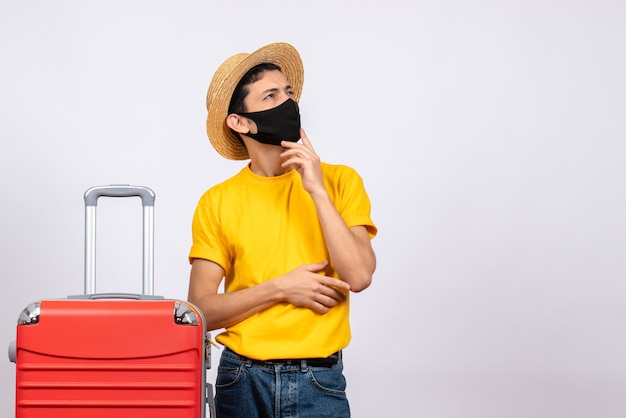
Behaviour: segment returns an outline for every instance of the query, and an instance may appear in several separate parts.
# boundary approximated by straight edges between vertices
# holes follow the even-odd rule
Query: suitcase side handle
[[[106,186],[97,186],[89,188],[84,194],[85,206],[85,260],[84,295],[96,294],[96,215],[97,201],[99,197],[141,197],[143,209],[143,268],[142,289],[143,295],[154,295],[154,208],[155,194],[149,187],[117,184]]]

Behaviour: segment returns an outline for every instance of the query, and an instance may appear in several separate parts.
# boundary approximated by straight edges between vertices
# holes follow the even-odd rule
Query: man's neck
[[[286,169],[281,166],[282,159],[280,158],[280,154],[285,150],[281,147],[272,145],[263,144],[251,139],[247,138],[244,141],[250,157],[250,168],[255,174],[266,177],[273,177],[281,175],[291,170],[292,169]]]

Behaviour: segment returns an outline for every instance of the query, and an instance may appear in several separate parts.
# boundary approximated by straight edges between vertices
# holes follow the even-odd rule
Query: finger
[[[327,289],[320,293],[320,298],[327,302],[325,305],[328,306],[334,306],[346,300],[346,295],[333,288],[327,287],[325,288]]]
[[[345,300],[345,298],[338,299],[331,297],[327,296],[323,296],[318,300],[318,304],[319,303],[326,307],[331,308],[337,305]]]
[[[286,141],[281,141],[281,145],[284,150],[280,156],[285,156],[290,154],[299,153],[303,153],[310,154],[315,153],[311,146],[307,146],[304,144],[297,143]]]
[[[302,128],[300,128],[300,138],[302,139],[303,143],[309,143],[310,145],[310,142],[307,135],[306,134],[304,129]]]
[[[326,306],[323,304],[318,302],[314,302],[313,305],[312,307],[311,305],[311,309],[316,312],[322,314],[328,313],[330,311],[330,307]]]
[[[302,148],[294,148],[292,149],[288,149],[282,152],[280,156],[284,159],[297,158],[303,158],[303,156],[308,155],[306,149]]]
[[[347,282],[331,277],[326,276],[322,276],[322,278],[319,282],[330,288],[337,288],[346,290],[350,290],[350,286]]]
[[[328,265],[328,261],[321,261],[323,262],[312,263],[303,265],[303,268],[308,271],[313,272],[319,272],[324,270]]]
[[[302,143],[305,147],[310,148],[311,150],[315,150],[314,149],[312,145],[311,142],[305,132],[301,127],[300,131],[301,135]]]
[[[281,147],[282,147],[286,149],[290,149],[295,148],[302,145],[303,144],[298,144],[300,143],[290,141],[282,140],[281,143]]]

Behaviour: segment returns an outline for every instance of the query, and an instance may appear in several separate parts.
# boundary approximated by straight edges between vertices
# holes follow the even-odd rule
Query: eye
[[[274,98],[275,94],[274,93],[271,93],[267,94],[264,98],[264,100],[268,100]]]

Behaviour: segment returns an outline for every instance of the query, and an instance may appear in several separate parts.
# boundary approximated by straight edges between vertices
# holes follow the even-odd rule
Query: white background
[[[623,418],[626,414],[626,10],[624,1],[447,0],[413,1],[175,1],[0,0],[0,278],[0,346],[15,339],[15,322],[21,309],[34,300],[63,297],[83,292],[83,193],[89,186],[118,183],[150,186],[156,193],[156,294],[186,299],[191,216],[202,191],[239,171],[244,163],[222,160],[205,137],[205,93],[215,68],[230,55],[277,41],[291,42],[302,54],[306,74],[301,106],[303,124],[317,151],[326,162],[350,164],[362,174],[373,205],[373,217],[381,233],[373,240],[379,264],[371,288],[353,297],[353,342],[345,352],[348,387],[354,417],[501,418]],[[99,206],[98,291],[140,292],[140,206],[137,199],[101,199]],[[0,417],[13,416],[15,366],[6,359],[0,362]]]

